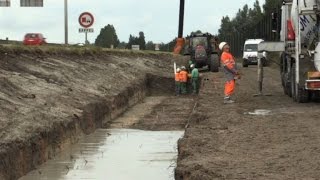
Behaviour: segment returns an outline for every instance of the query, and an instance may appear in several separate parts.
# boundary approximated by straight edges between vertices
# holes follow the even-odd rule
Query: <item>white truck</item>
[[[320,88],[320,42],[319,38],[320,30],[320,0],[283,0],[281,19],[281,29],[280,34],[281,40],[284,44],[284,50],[281,54],[281,76],[284,93],[290,96],[296,101],[300,103],[304,103],[309,101],[312,96],[319,96]]]
[[[260,58],[261,59],[264,66],[268,65],[267,64],[266,52],[258,52],[258,45],[265,40],[261,39],[247,39],[244,44],[243,51],[243,57],[242,66],[244,67],[248,67],[248,65],[250,65],[254,64],[254,65],[258,63],[258,58]]]

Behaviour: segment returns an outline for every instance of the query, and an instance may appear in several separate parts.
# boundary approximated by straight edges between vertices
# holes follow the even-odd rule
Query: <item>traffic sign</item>
[[[93,33],[94,31],[94,29],[92,28],[79,28],[79,33]]]
[[[79,23],[82,27],[87,28],[91,27],[92,26],[94,22],[94,18],[92,14],[88,12],[86,12],[82,13],[79,17]]]

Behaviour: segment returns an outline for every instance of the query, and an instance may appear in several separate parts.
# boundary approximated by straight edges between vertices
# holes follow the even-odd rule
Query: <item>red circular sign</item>
[[[79,23],[82,27],[87,28],[88,28],[93,25],[94,21],[94,18],[92,14],[88,12],[86,12],[82,13],[79,17]]]

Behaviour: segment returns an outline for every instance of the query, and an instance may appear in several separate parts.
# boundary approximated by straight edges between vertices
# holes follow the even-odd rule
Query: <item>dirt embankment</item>
[[[292,99],[284,95],[281,85],[278,68],[265,68],[264,92],[271,93],[272,97],[253,97],[253,94],[257,93],[257,73],[255,65],[248,68],[242,69],[243,77],[238,83],[235,97],[236,104],[223,105],[223,87],[224,79],[222,73],[214,74],[207,74],[208,81],[202,89],[198,101],[198,105],[194,113],[191,118],[190,125],[186,130],[184,138],[179,141],[178,148],[179,152],[178,163],[175,173],[175,179],[194,180],[237,179],[319,179],[320,175],[320,142],[320,125],[319,104],[314,102],[307,104],[298,104],[292,101]]]
[[[16,179],[52,157],[63,149],[65,143],[74,142],[83,134],[88,134],[107,123],[121,114],[129,107],[141,101],[148,93],[150,82],[157,77],[171,78],[172,70],[172,61],[175,57],[171,55],[159,53],[149,54],[137,54],[133,52],[114,52],[98,50],[90,50],[20,49],[0,48],[0,153],[0,179]],[[174,88],[172,83],[168,88]]]

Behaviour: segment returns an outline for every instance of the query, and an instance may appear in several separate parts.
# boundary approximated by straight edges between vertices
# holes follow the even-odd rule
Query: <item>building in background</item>
[[[132,45],[131,49],[134,50],[140,50],[140,45]]]
[[[10,4],[10,0],[0,0],[0,7],[10,7],[11,3]]]
[[[155,51],[160,51],[160,44],[155,44]]]
[[[23,7],[43,7],[43,0],[20,0],[20,6]]]

